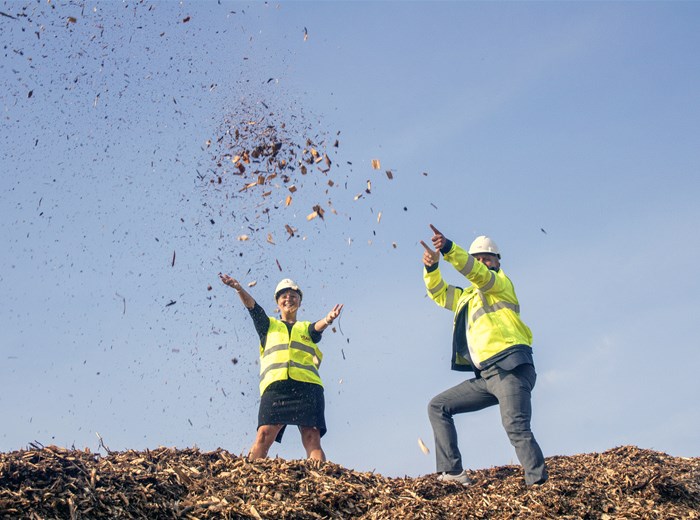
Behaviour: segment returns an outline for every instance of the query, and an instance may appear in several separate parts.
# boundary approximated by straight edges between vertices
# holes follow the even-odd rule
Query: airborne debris
[[[421,450],[424,454],[428,454],[431,452],[430,451],[426,445],[424,443],[420,437],[418,437],[418,444]]]
[[[381,169],[381,164],[379,159],[372,159],[371,162],[372,168],[377,170]]]

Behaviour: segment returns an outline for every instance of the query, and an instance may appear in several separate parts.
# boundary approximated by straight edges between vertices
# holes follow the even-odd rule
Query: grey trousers
[[[531,415],[531,391],[535,384],[536,374],[534,366],[530,364],[523,364],[510,371],[503,370],[495,367],[482,373],[482,378],[473,378],[457,385],[435,396],[430,402],[428,408],[429,418],[434,432],[437,472],[461,471],[463,467],[453,415],[480,410],[498,404],[500,409],[502,424],[524,470],[526,484],[531,485],[543,482],[548,478],[543,454],[530,429]]]

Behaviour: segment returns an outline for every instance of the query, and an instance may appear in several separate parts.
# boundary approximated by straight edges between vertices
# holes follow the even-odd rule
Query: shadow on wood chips
[[[252,462],[223,450],[203,453],[196,449],[112,452],[106,456],[51,446],[0,454],[0,518],[60,519],[90,519],[94,518],[203,519],[223,518],[282,519],[358,518],[367,519],[561,518],[580,519],[695,519],[700,518],[700,458],[681,458],[632,446],[619,447],[605,452],[547,458],[551,479],[541,487],[525,488],[520,466],[505,466],[471,472],[472,487],[437,482],[434,475],[412,478],[387,478],[375,473],[353,471],[332,463],[277,459]]]

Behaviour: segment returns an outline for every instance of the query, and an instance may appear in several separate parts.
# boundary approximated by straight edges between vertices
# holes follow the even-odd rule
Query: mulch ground
[[[196,449],[159,448],[155,450],[112,452],[105,456],[85,451],[39,446],[0,455],[0,518],[61,519],[122,518],[173,519],[247,518],[252,519],[466,519],[560,518],[569,519],[700,519],[700,458],[681,458],[632,446],[619,447],[605,452],[547,458],[550,480],[542,486],[526,488],[519,466],[505,466],[471,472],[472,486],[439,483],[433,474],[416,478],[387,478],[375,473],[353,471],[330,462],[273,459],[252,462],[221,449],[204,453]]]

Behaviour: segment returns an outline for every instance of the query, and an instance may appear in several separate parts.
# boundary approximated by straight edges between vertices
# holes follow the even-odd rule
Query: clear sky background
[[[395,477],[434,472],[434,445],[425,407],[432,396],[464,379],[449,369],[452,315],[425,297],[419,240],[430,239],[429,222],[465,248],[479,234],[490,234],[502,249],[502,267],[515,283],[524,321],[533,329],[538,381],[533,396],[533,428],[546,456],[577,454],[631,444],[680,456],[700,456],[698,293],[700,161],[700,2],[62,2],[0,2],[1,211],[0,288],[0,451],[18,450],[33,442],[99,450],[98,433],[111,450],[193,446],[247,453],[257,425],[258,345],[252,321],[233,291],[219,283],[219,271],[238,277],[271,315],[274,311],[273,290],[280,278],[291,277],[305,290],[301,319],[319,320],[336,302],[346,306],[335,333],[328,331],[321,342],[328,429],[322,443],[330,460],[351,468]],[[248,178],[234,177],[228,164],[217,166],[217,142],[233,124],[263,114],[269,125],[286,129],[286,145],[310,140],[333,160],[330,172],[293,173],[298,190],[286,207],[287,186],[279,179],[240,193]],[[466,467],[477,469],[517,462],[495,408],[456,418]],[[270,454],[299,459],[304,453],[296,431],[290,430]],[[447,265],[444,276],[456,286],[465,281]],[[326,210],[325,219],[306,219],[317,204]],[[432,450],[428,456],[419,449],[418,437]],[[284,225],[298,229],[291,238]]]

